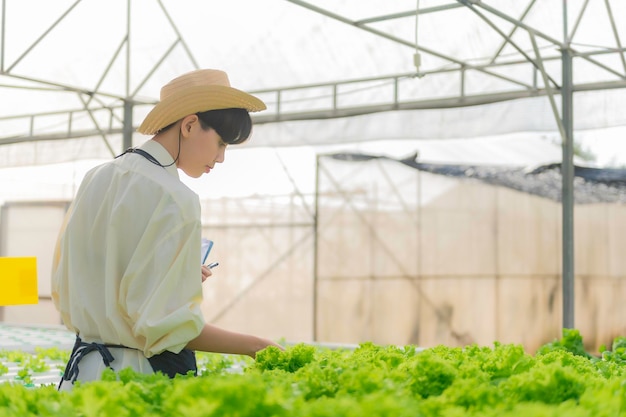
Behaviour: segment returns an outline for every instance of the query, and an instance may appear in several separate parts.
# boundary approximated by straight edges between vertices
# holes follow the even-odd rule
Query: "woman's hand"
[[[285,348],[279,344],[271,340],[263,338],[258,338],[258,341],[259,345],[255,348],[253,353],[248,355],[250,356],[254,359],[256,359],[256,353],[261,350],[271,346],[275,347],[283,351],[285,350]]]
[[[204,265],[203,264],[201,268],[202,278],[202,282],[203,282],[212,275],[212,273],[211,269]]]

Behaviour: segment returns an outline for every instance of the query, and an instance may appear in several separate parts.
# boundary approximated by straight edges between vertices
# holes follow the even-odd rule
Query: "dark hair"
[[[225,143],[230,144],[239,144],[245,142],[250,136],[252,128],[252,123],[251,118],[247,110],[238,108],[230,108],[228,109],[213,110],[197,113],[203,129],[207,130],[212,127],[220,136]]]
[[[225,109],[212,110],[196,113],[200,121],[201,127],[205,130],[214,129],[226,144],[240,144],[244,142],[249,138],[252,128],[252,120],[247,110],[239,108],[229,108]],[[160,130],[160,132],[166,131],[177,123],[176,121]]]

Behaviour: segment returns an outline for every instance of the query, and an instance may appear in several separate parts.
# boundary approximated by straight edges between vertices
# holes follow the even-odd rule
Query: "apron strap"
[[[123,345],[105,344],[95,342],[89,343],[82,341],[77,333],[74,346],[58,388],[59,390],[63,381],[71,381],[72,385],[77,380],[79,373],[79,369],[78,364],[86,355],[97,350],[102,357],[104,363],[108,368],[113,369],[111,364],[115,359],[108,348],[120,348],[135,349]],[[170,378],[174,378],[178,374],[185,375],[192,371],[194,376],[197,376],[197,363],[194,351],[187,349],[183,349],[179,354],[168,351],[147,358],[154,372],[161,372]]]
[[[78,364],[86,355],[94,351],[98,351],[102,357],[104,365],[112,369],[110,364],[115,360],[108,348],[107,345],[94,342],[90,343],[83,342],[77,333],[74,346],[71,355],[64,372],[62,380],[75,382],[78,376],[79,372]],[[114,346],[110,345],[108,346],[112,347]]]

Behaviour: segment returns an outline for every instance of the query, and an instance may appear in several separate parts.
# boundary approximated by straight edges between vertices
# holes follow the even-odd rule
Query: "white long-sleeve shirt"
[[[200,206],[198,196],[180,181],[175,165],[165,168],[155,165],[137,153],[130,153],[95,168],[87,173],[69,210],[59,236],[53,260],[52,283],[52,298],[67,328],[80,333],[82,340],[122,345],[141,350],[146,358],[167,350],[177,353],[201,332],[204,322],[200,307],[202,299],[200,250],[201,240]],[[157,142],[150,140],[140,147],[164,165],[174,162],[170,154]]]

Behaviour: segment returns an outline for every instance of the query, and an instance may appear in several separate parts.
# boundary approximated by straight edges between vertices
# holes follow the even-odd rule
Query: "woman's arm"
[[[254,359],[257,352],[269,346],[274,346],[283,349],[281,346],[270,340],[251,335],[226,330],[209,324],[205,324],[200,334],[186,345],[187,349],[216,353],[235,354],[248,355]]]

